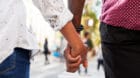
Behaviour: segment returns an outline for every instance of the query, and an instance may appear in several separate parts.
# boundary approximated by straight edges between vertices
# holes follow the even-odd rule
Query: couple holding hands
[[[26,25],[26,19],[27,15],[26,12],[26,8],[22,0],[1,0],[0,3],[0,18],[1,16],[0,23],[0,50],[0,78],[29,78],[30,66],[30,58],[31,58],[35,55],[36,55],[39,49],[37,42],[32,32]],[[46,21],[50,23],[50,25],[54,30],[59,31],[62,33],[68,42],[68,46],[66,50],[65,51],[65,55],[64,55],[66,59],[67,72],[74,72],[78,69],[80,64],[83,64],[86,68],[87,64],[87,58],[86,60],[87,49],[80,37],[75,28],[79,27],[81,19],[82,13],[83,8],[85,0],[69,0],[69,6],[70,10],[67,9],[64,5],[63,0],[32,0],[35,6],[39,9]]]
[[[100,18],[101,22],[100,26],[101,40],[104,63],[105,77],[108,78],[140,78],[139,72],[140,70],[140,35],[139,37],[140,31],[140,1],[138,0],[103,0],[102,13]],[[0,78],[29,78],[30,66],[30,58],[31,58],[38,53],[37,52],[39,49],[37,42],[32,32],[26,25],[26,17],[27,17],[26,13],[26,9],[22,0],[0,0],[0,56]],[[79,36],[79,34],[77,33],[75,28],[78,28],[80,25],[81,18],[84,4],[86,0],[68,0],[69,4],[69,10],[64,6],[63,1],[64,0],[32,0],[36,7],[39,9],[43,16],[46,21],[50,23],[50,25],[53,29],[61,32],[64,36],[68,42],[68,46],[65,51],[64,55],[66,59],[67,72],[74,72],[78,69],[80,64],[83,64],[84,68],[88,66],[86,57],[87,53],[87,49],[86,47]]]

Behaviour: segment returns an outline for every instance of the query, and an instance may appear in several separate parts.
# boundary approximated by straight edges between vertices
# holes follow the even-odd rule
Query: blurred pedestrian
[[[100,70],[100,66],[104,67],[103,58],[101,54],[100,57],[99,56],[98,61],[97,70]]]
[[[91,56],[94,56],[96,53],[96,51],[95,51],[93,42],[91,38],[91,34],[89,32],[85,32],[84,35],[84,39],[83,40],[85,44],[86,44],[88,48],[88,52],[91,52]]]
[[[88,51],[91,51],[92,50],[94,46],[93,45],[93,41],[92,43],[91,37],[89,32],[85,32],[84,35],[84,37],[83,42],[87,45],[88,49]]]
[[[55,58],[60,58],[61,57],[60,48],[57,47],[55,51],[53,52],[53,56],[57,57]]]
[[[50,63],[48,57],[48,55],[52,54],[51,53],[49,49],[48,48],[48,41],[46,37],[44,44],[44,51],[43,52],[45,56],[45,65]]]
[[[97,66],[97,70],[100,70],[101,65],[102,66],[104,70],[104,62],[102,52],[101,46],[100,44],[97,50],[97,62],[98,62]]]

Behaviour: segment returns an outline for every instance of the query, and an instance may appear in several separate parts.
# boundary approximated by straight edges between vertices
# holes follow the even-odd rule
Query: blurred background
[[[44,21],[44,19],[38,9],[33,5],[32,0],[23,0],[26,6],[27,10],[27,25],[34,33],[34,34],[37,38],[38,44],[40,47],[40,53],[36,56],[33,58],[31,66],[31,78],[57,78],[58,75],[65,71],[66,67],[65,66],[65,60],[63,56],[63,52],[65,48],[67,42],[66,41],[60,32],[56,32],[50,27],[48,23]],[[104,78],[102,54],[101,51],[100,39],[99,26],[100,23],[99,18],[101,12],[102,0],[86,0],[85,6],[83,12],[82,20],[81,24],[84,26],[84,30],[81,33],[82,40],[87,44],[89,48],[88,57],[89,64],[88,69],[85,69],[81,66],[77,72],[81,77],[82,78]],[[64,0],[66,6],[67,8],[67,0]]]

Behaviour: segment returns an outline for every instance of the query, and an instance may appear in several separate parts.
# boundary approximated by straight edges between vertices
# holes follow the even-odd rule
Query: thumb
[[[88,61],[86,59],[83,63],[83,67],[86,68],[88,67]]]

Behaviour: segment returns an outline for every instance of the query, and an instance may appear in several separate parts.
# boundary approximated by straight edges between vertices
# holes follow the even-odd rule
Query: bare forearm
[[[61,32],[67,40],[69,44],[75,52],[76,53],[72,53],[73,56],[75,57],[79,55],[82,49],[84,49],[84,45],[81,39],[80,38],[80,37],[76,31],[72,23],[73,22],[70,22],[67,24],[66,25],[61,31]]]
[[[75,27],[76,27],[80,26],[81,22],[81,19],[84,5],[85,1],[86,0],[68,0],[69,4],[69,9],[70,9],[74,16],[73,20],[72,21]]]

